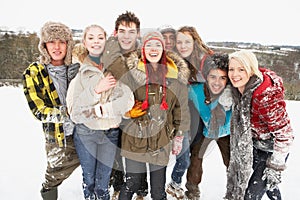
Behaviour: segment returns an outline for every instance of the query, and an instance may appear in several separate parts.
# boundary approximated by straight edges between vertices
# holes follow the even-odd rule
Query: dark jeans
[[[260,149],[253,148],[253,170],[254,170],[249,181],[244,200],[258,200],[262,199],[263,195],[266,193],[270,200],[281,200],[281,194],[279,188],[277,187],[272,190],[267,190],[266,187],[266,180],[262,180],[263,173],[266,167],[266,161],[269,156],[271,156],[272,153],[259,150]]]
[[[119,198],[122,200],[131,200],[134,193],[138,193],[141,187],[141,183],[145,181],[146,177],[147,167],[147,163],[140,162],[128,159],[125,159],[125,165],[129,172],[126,172],[126,180],[121,190]],[[154,200],[166,200],[165,184],[166,180],[166,166],[161,166],[150,164],[149,163],[150,176],[151,198]],[[132,173],[132,172],[136,172],[137,173]]]
[[[108,187],[110,178],[111,171],[113,164],[118,140],[119,130],[118,128],[106,130],[92,130],[88,128],[82,124],[77,124],[75,128],[74,135],[74,141],[77,153],[79,158],[83,173],[83,190],[85,198],[92,198],[96,195],[97,198],[104,200],[109,200],[110,196]]]
[[[191,121],[190,128],[190,144],[192,147],[195,143],[199,142],[201,136],[203,131],[203,127],[204,125],[199,113],[196,108],[194,104],[190,99],[188,102],[188,104],[190,112],[190,117]]]
[[[182,144],[182,150],[179,155],[176,156],[176,162],[173,169],[171,176],[172,180],[177,183],[180,184],[181,184],[182,180],[182,177],[189,166],[190,164],[190,148],[189,137],[189,133],[184,134],[184,138]]]
[[[113,168],[111,174],[110,181],[110,185],[112,185],[114,189],[114,191],[120,191],[121,188],[124,182],[124,167],[122,159],[122,156],[120,155],[121,149],[121,143],[122,131],[120,128],[119,132],[119,136],[117,148],[114,161]]]
[[[122,160],[122,156],[120,155],[121,151],[121,144],[122,130],[120,127],[120,132],[119,136],[118,147],[116,153],[112,171],[110,179],[110,185],[112,185],[114,189],[114,191],[120,191],[124,183],[125,172],[124,171],[124,165]],[[148,193],[148,185],[147,178],[147,174],[145,171],[145,177],[141,183],[140,188],[137,192],[137,195],[146,197]]]

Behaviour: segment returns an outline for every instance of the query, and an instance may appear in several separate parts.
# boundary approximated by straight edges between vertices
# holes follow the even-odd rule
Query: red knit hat
[[[150,31],[146,33],[145,33],[142,40],[142,54],[143,62],[145,67],[146,79],[146,97],[142,105],[142,109],[146,110],[149,106],[148,98],[149,86],[149,74],[147,66],[147,62],[145,52],[145,45],[148,41],[152,40],[156,40],[160,41],[163,46],[163,52],[161,60],[160,58],[160,63],[162,67],[167,67],[166,65],[166,61],[165,46],[162,34],[158,31]],[[160,107],[161,110],[166,110],[168,109],[168,105],[166,101],[166,78],[164,74],[163,79],[163,92],[162,101]]]

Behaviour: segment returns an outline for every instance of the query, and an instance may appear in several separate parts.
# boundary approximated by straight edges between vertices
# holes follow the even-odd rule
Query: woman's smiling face
[[[157,63],[161,59],[163,51],[163,45],[160,40],[154,39],[150,39],[145,43],[144,48],[146,59],[151,63]]]
[[[177,36],[176,37],[176,47],[178,51],[183,58],[185,58],[189,57],[192,53],[194,49],[194,42],[193,38],[190,34],[186,32],[187,33],[178,32]]]
[[[231,82],[234,87],[238,88],[238,89],[242,95],[243,94],[245,87],[249,80],[251,76],[248,74],[244,66],[242,66],[242,64],[235,59],[233,57],[229,62],[228,76]]]

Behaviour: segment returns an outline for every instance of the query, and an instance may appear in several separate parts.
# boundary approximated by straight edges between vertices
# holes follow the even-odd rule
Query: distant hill
[[[276,46],[278,45],[270,46],[266,46],[254,43],[249,43],[227,42],[210,42],[206,44],[215,51],[225,52],[230,53],[242,49],[249,49],[253,51],[257,57],[259,62],[259,65],[273,70],[279,75],[283,78],[284,84],[286,91],[286,98],[293,100],[300,100],[300,46]]]
[[[286,45],[280,46],[276,45],[270,46],[266,46],[254,43],[240,42],[208,42],[207,45],[211,47],[215,51],[225,52],[229,53],[241,49],[250,49],[254,51],[257,56],[260,66],[270,68],[283,78],[286,91],[286,99],[295,100],[300,100],[300,46],[290,46]],[[0,86],[14,82],[19,83],[23,72],[30,63],[37,60],[39,55],[38,46],[39,39],[36,33],[23,33],[21,32],[17,33],[10,31],[0,31]],[[82,32],[81,30],[73,30],[74,38],[75,41],[79,42]]]

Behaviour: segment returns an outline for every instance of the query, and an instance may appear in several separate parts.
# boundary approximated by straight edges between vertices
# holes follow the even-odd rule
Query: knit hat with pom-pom
[[[72,61],[72,50],[74,43],[71,29],[69,28],[65,25],[59,22],[52,22],[50,21],[45,23],[43,27],[41,29],[39,45],[38,47],[41,54],[40,58],[40,62],[47,65],[51,62],[51,58],[45,46],[46,43],[57,39],[68,42],[67,43],[67,52],[64,60],[64,64],[66,65],[70,65]]]
[[[146,76],[146,97],[142,105],[142,109],[147,109],[149,106],[148,98],[149,86],[149,76],[148,72],[146,56],[145,51],[145,45],[148,41],[152,40],[156,40],[160,41],[163,47],[163,49],[165,48],[165,46],[162,34],[158,31],[154,30],[145,33],[142,39],[142,58],[144,63]],[[162,101],[160,106],[161,110],[166,110],[168,109],[168,105],[166,101],[166,78],[164,75],[163,80],[163,92]],[[160,61],[161,66],[166,68],[166,54],[165,50],[163,50],[162,58],[161,57]],[[162,71],[166,71],[167,69],[166,70],[162,70]]]

